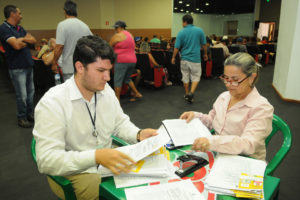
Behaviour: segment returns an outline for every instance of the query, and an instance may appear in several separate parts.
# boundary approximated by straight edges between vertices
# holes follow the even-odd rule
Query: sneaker
[[[18,126],[22,127],[23,128],[32,128],[33,126],[33,124],[26,119],[18,119]]]
[[[30,122],[34,122],[34,115],[33,114],[29,114],[27,117],[27,120]]]
[[[187,97],[185,98],[188,103],[193,103],[194,99],[194,95],[191,93],[187,94],[189,95],[184,95]]]

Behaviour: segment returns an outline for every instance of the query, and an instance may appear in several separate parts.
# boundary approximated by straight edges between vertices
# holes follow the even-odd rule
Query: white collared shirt
[[[96,128],[99,133],[97,137],[92,135],[94,127],[87,109],[85,101],[89,107],[92,116],[94,119],[95,107],[95,100],[94,95],[90,102],[84,99],[76,84],[73,76],[63,84],[51,88],[41,99],[35,109],[35,125],[33,130],[33,134],[36,140],[36,155],[39,172],[52,175],[67,175],[85,172],[92,173],[97,173],[95,158],[95,152],[97,148],[111,148],[112,141],[111,136],[115,135],[125,140],[130,143],[136,143],[136,135],[139,129],[134,124],[130,122],[129,118],[122,110],[113,90],[106,84],[105,88],[102,92],[97,92],[96,119]]]

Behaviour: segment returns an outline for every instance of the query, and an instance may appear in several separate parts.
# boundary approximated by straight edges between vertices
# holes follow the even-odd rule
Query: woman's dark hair
[[[146,42],[150,39],[147,37],[145,37],[144,40]]]
[[[15,12],[14,13],[18,10],[15,10],[18,8],[14,5],[7,5],[6,7],[5,5],[4,11],[4,15],[7,20],[10,16],[11,12]]]
[[[76,3],[72,2],[74,1],[67,0],[64,5],[64,9],[67,15],[77,17],[77,7]]]
[[[77,42],[74,52],[73,57],[73,61],[74,71],[76,74],[76,70],[75,63],[78,61],[82,63],[85,68],[89,64],[95,62],[98,57],[102,59],[109,59],[112,64],[115,62],[116,55],[115,55],[113,50],[109,44],[104,40],[97,36],[89,35],[90,36],[85,36],[79,39]]]
[[[187,22],[187,24],[193,24],[193,17],[189,14],[187,14],[183,16],[182,19],[183,22]]]

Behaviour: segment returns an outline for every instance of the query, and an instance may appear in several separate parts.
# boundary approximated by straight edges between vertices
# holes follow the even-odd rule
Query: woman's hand
[[[203,152],[207,152],[209,150],[210,146],[209,140],[207,138],[203,137],[204,138],[197,138],[194,142],[192,146],[192,150],[199,150]]]
[[[187,123],[191,121],[195,116],[194,112],[192,111],[188,111],[190,112],[183,112],[185,113],[181,114],[180,119],[182,119],[186,120]]]

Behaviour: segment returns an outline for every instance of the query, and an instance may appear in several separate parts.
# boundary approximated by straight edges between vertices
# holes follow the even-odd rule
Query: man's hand
[[[171,62],[174,66],[175,64],[175,58],[172,57]]]
[[[140,133],[140,138],[139,136],[140,141],[141,141],[150,137],[158,135],[157,131],[156,129],[146,128],[148,129],[143,129]]]
[[[208,139],[203,137],[204,138],[197,138],[194,142],[192,146],[192,150],[199,150],[203,152],[207,152],[209,150],[210,146],[209,140]]]
[[[119,175],[121,172],[128,173],[129,173],[131,169],[135,164],[134,160],[128,156],[121,152],[113,149],[97,149],[95,156],[97,165],[98,164],[100,164],[105,167],[111,170],[115,175]]]
[[[185,119],[188,124],[193,118],[194,120],[195,115],[193,111],[188,111],[190,112],[183,112],[185,113],[181,114],[180,119]]]

